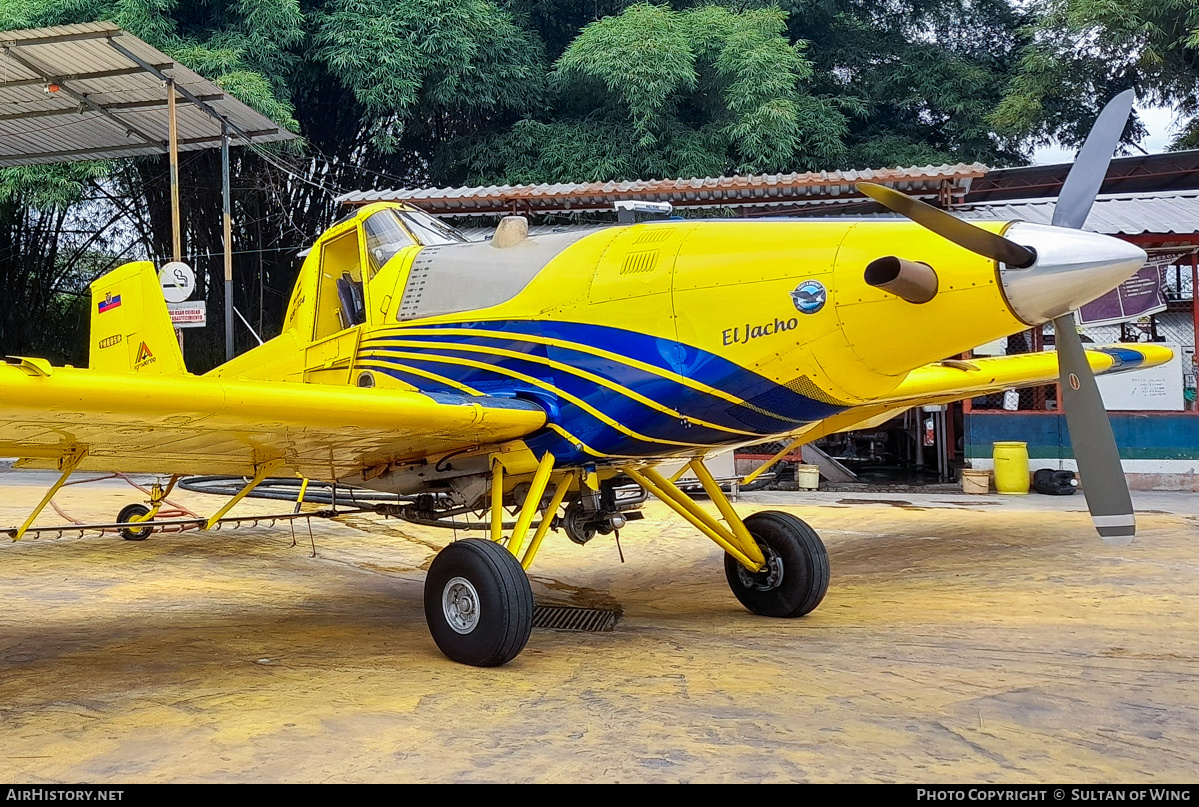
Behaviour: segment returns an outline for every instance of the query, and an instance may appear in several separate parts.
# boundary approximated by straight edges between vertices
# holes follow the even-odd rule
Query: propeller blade
[[[1135,534],[1135,516],[1110,422],[1076,328],[1073,314],[1067,314],[1053,320],[1064,409],[1085,498],[1095,527],[1105,542],[1118,546],[1128,546]]]
[[[1053,213],[1052,225],[1081,229],[1091,209],[1103,181],[1132,109],[1135,91],[1128,89],[1113,98],[1102,110],[1077,156],[1065,180]]]
[[[1119,546],[1129,545],[1135,534],[1135,516],[1110,422],[1077,332],[1073,314],[1067,314],[1054,319],[1060,379],[1066,418],[1087,504],[1097,531],[1107,543]],[[1058,198],[1052,220],[1054,226],[1081,229],[1093,205],[1132,109],[1135,93],[1130,88],[1116,96],[1102,110],[1069,172]]]
[[[972,252],[1017,268],[1030,267],[1036,260],[1036,252],[1002,236],[983,229],[891,188],[871,183],[857,183],[857,189],[891,211],[906,217],[952,242]]]

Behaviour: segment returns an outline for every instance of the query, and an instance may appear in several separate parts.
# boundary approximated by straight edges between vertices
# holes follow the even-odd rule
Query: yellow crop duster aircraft
[[[1060,379],[1087,499],[1100,533],[1118,542],[1132,539],[1133,511],[1093,374],[1163,363],[1171,352],[1158,346],[1130,345],[1083,351],[1070,312],[1134,274],[1146,257],[1135,245],[1080,231],[1132,103],[1129,91],[1105,110],[1068,179],[1052,227],[1013,222],[969,224],[890,189],[863,185],[863,191],[910,220],[670,221],[528,238],[519,219],[507,219],[489,243],[470,243],[425,214],[393,203],[366,206],[322,234],[305,260],[280,336],[199,378],[186,373],[152,264],[127,264],[94,283],[90,369],[54,367],[39,359],[14,359],[0,369],[0,455],[20,456],[27,467],[74,470],[241,475],[251,479],[239,498],[270,475],[287,473],[413,496],[395,515],[436,523],[465,512],[490,511],[490,538],[454,541],[435,557],[425,584],[425,611],[435,643],[451,659],[478,666],[502,665],[520,653],[531,632],[533,600],[526,573],[550,527],[559,524],[578,543],[624,526],[617,486],[636,482],[721,546],[733,594],[752,612],[772,617],[798,617],[818,606],[829,584],[828,554],[815,532],[789,513],[764,512],[740,519],[704,465],[704,455],[738,445],[825,434],[878,422],[914,406]],[[939,361],[985,342],[1055,320],[1059,352],[968,361]],[[664,460],[687,460],[720,513],[718,519],[656,469]]]

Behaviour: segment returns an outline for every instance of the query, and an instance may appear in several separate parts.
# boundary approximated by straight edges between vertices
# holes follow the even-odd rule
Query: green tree
[[[89,186],[89,181],[102,176],[107,166],[96,163],[76,163],[65,165],[12,168],[0,171],[0,345],[10,354],[45,356],[59,362],[80,363],[86,357],[83,349],[88,319],[86,285],[92,275],[115,265],[106,254],[103,213],[80,204]]]
[[[665,6],[639,4],[587,25],[562,53],[550,74],[551,106],[542,117],[523,120],[509,130],[481,138],[466,149],[473,178],[523,182],[597,180],[795,170],[842,159],[846,119],[834,105],[805,91],[812,69],[801,44],[786,39],[784,15],[774,7],[736,12],[720,5],[703,5],[680,12]]]
[[[1055,137],[1068,145],[1080,145],[1102,105],[1119,92],[1132,86],[1142,102],[1177,107],[1182,125],[1173,148],[1199,147],[1199,3],[1194,0],[1043,0],[1035,5],[1036,19],[1029,29],[1031,40],[1023,52],[1018,73],[992,119],[995,127],[1008,134],[1045,141]],[[1144,135],[1143,127],[1134,119],[1124,133],[1129,141]]]
[[[996,135],[988,118],[999,102],[1012,74],[1022,40],[1018,33],[1026,20],[1008,0],[892,0],[882,3],[865,0],[780,0],[780,7],[787,12],[790,37],[811,42],[808,53],[814,68],[813,93],[828,98],[851,117],[844,159],[828,168],[860,168],[981,161],[992,166],[1022,164],[1026,158],[1020,138]]]

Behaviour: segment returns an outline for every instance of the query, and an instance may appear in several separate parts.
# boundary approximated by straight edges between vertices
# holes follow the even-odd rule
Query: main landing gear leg
[[[492,472],[490,540],[468,539],[454,542],[438,553],[429,569],[424,588],[425,613],[430,632],[439,649],[452,660],[479,667],[501,666],[516,657],[526,645],[532,630],[533,596],[526,573],[572,480],[568,474],[562,477],[522,560],[517,560],[548,486],[554,465],[554,456],[547,452],[540,462],[505,547],[503,533],[503,466],[496,460]]]
[[[723,525],[671,481],[652,468],[625,468],[629,476],[707,535],[725,550],[726,578],[736,598],[753,613],[773,617],[797,617],[812,611],[826,595],[830,575],[827,551],[817,534],[803,521],[788,513],[769,511],[755,514],[742,521],[701,460],[695,460],[689,466],[727,523]]]

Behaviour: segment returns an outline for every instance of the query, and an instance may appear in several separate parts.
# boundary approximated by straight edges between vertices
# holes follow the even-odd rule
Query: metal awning
[[[769,208],[788,209],[794,206],[833,205],[866,200],[854,187],[860,181],[887,185],[913,195],[946,203],[963,198],[969,192],[972,181],[985,175],[989,168],[979,163],[935,166],[701,178],[503,186],[354,191],[337,198],[344,205],[361,205],[379,201],[406,201],[431,214],[445,216],[491,216],[509,213],[567,213],[611,211],[614,203],[621,200],[668,201],[676,208]]]
[[[173,80],[176,89],[179,152],[220,146],[224,120],[235,143],[283,141],[296,136],[229,95],[217,86],[109,21],[13,31],[0,32],[0,166],[8,166],[166,154],[168,150],[167,79]]]
[[[1113,158],[1100,189],[1101,194],[1138,194],[1199,189],[1199,150]],[[1027,200],[1037,198],[1056,198],[1073,163],[1051,165],[1038,165],[993,169],[984,177],[973,183],[965,200],[967,204],[996,202],[1002,200]]]
[[[1117,236],[1168,235],[1185,236],[1192,240],[1199,231],[1199,191],[1187,191],[1102,195],[1097,198],[1082,229],[1094,232]],[[1041,224],[1050,224],[1057,198],[1036,198],[1031,199],[969,204],[954,208],[953,214],[968,220],[989,219],[1026,221]]]

